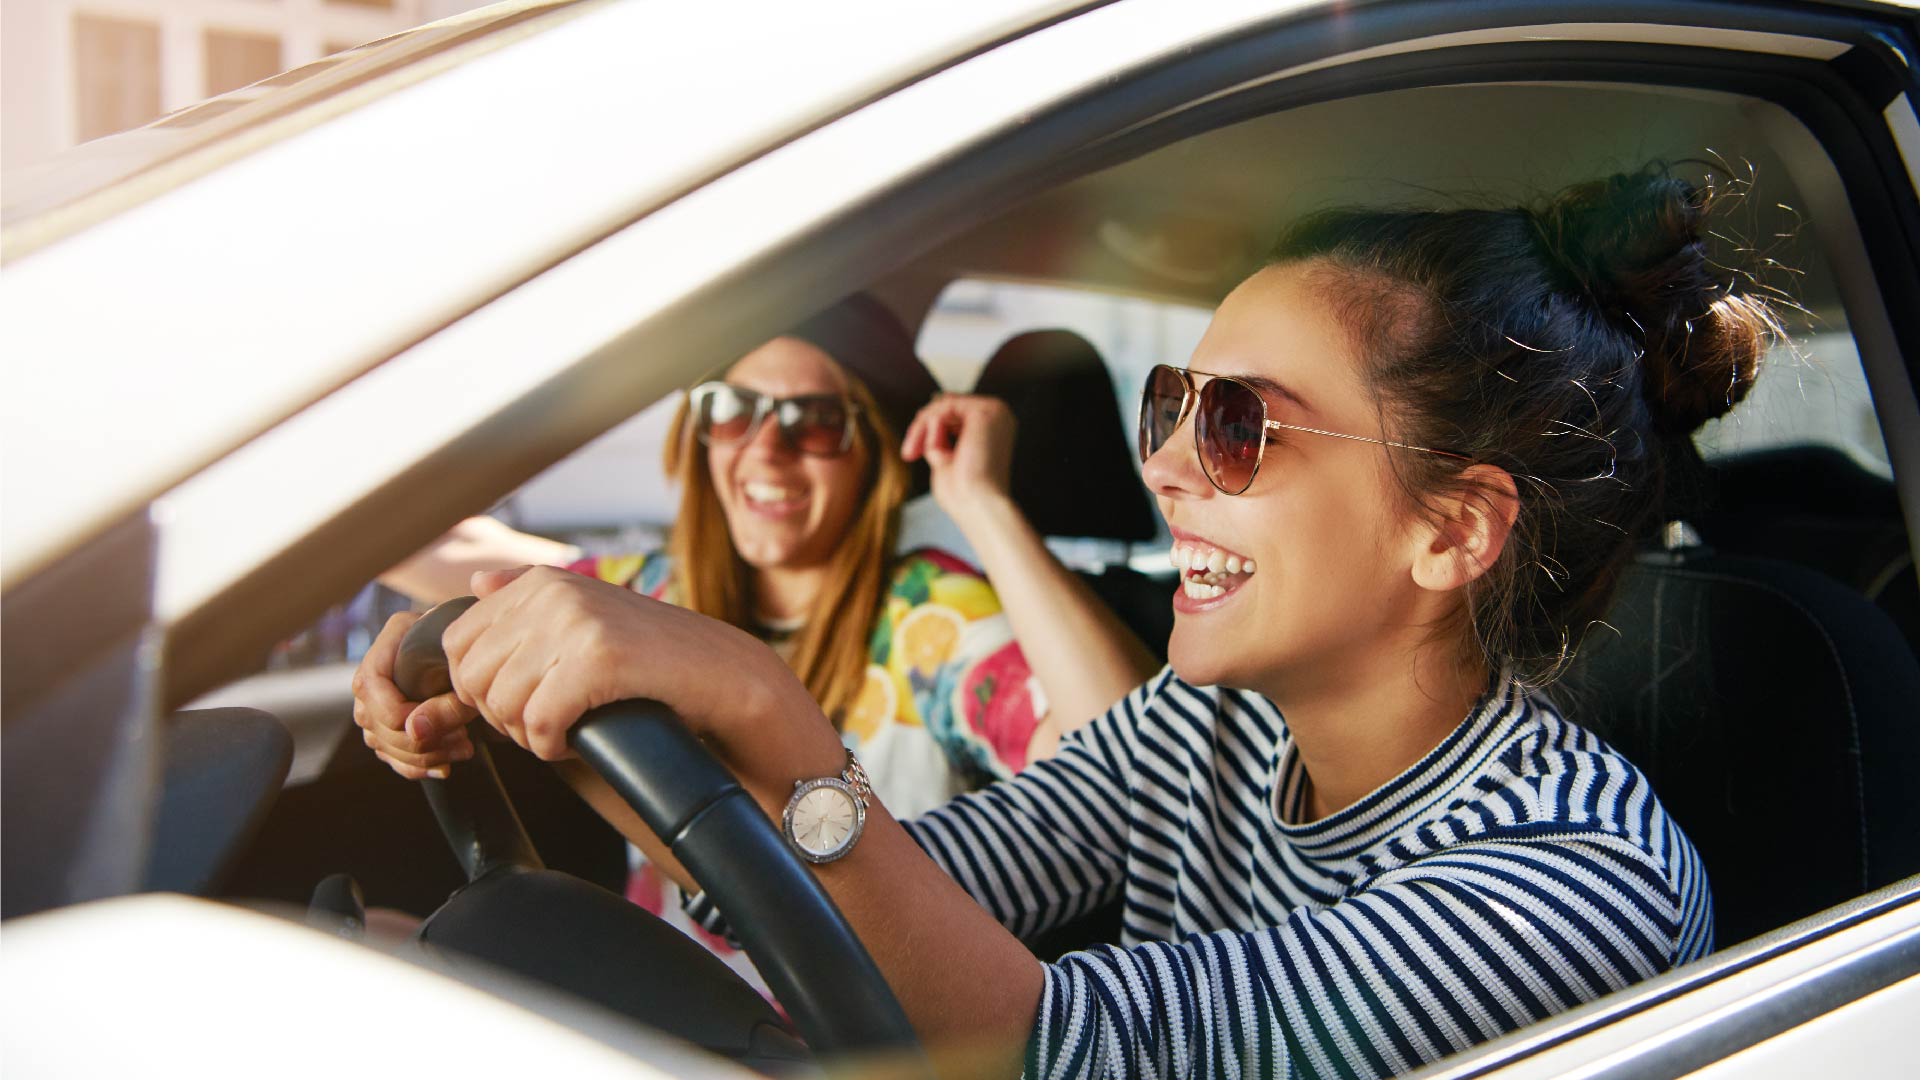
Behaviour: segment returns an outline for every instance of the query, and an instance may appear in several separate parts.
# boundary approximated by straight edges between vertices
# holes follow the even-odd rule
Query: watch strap
[[[865,769],[852,750],[848,748],[846,764],[840,774],[840,779],[849,786],[864,807],[871,805],[873,789]]]

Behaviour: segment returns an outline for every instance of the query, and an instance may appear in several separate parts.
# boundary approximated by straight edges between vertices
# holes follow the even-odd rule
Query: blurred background
[[[484,5],[467,0],[0,0],[0,173],[15,174],[81,142],[133,128],[213,96],[237,89],[322,58],[421,24]]]

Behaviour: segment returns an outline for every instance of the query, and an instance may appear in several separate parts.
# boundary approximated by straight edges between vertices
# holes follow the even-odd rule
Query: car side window
[[[1809,334],[1797,334],[1791,344],[1778,345],[1765,356],[1760,373],[1746,400],[1729,415],[1710,422],[1696,436],[1697,447],[1708,461],[1786,446],[1823,446],[1841,451],[1862,468],[1882,478],[1892,478],[1892,468],[1853,336],[1843,330],[1825,330]]]

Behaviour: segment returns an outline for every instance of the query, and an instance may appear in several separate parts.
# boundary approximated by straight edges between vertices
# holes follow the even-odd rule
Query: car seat
[[[1789,563],[1720,554],[1704,546],[1642,554],[1625,574],[1607,621],[1618,635],[1596,626],[1554,698],[1641,768],[1702,856],[1714,895],[1717,947],[1750,938],[1914,873],[1917,865],[1917,667],[1914,654],[1887,616],[1864,596],[1814,571]]]
[[[1917,586],[1915,565],[1894,481],[1870,472],[1845,453],[1831,446],[1804,444],[1734,454],[1707,462],[1705,488],[1709,508],[1685,515],[1708,543],[1721,552],[1778,559],[1815,569],[1862,594],[1886,612],[1914,650],[1917,640]]]
[[[1044,536],[1106,539],[1128,543],[1152,542],[1159,533],[1159,521],[1140,479],[1133,444],[1116,403],[1113,381],[1097,349],[1079,334],[1059,329],[1026,332],[1009,339],[992,356],[976,381],[975,392],[1002,398],[1017,420],[1011,494],[1036,530]],[[1162,662],[1173,622],[1171,581],[1155,579],[1122,563],[1078,574]],[[1031,949],[1044,961],[1093,944],[1119,940],[1122,906],[1114,901],[1028,942]]]
[[[1116,404],[1113,380],[1097,349],[1081,335],[1065,329],[1028,331],[1009,339],[993,354],[977,379],[975,391],[1005,400],[1017,422],[1011,494],[1033,527],[1043,536],[1105,539],[1127,543],[1151,542],[1159,533],[1159,521],[1140,479],[1131,436]],[[1080,575],[1161,660],[1172,628],[1171,586],[1118,563]]]

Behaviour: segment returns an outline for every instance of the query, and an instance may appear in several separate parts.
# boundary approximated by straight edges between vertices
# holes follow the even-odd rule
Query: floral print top
[[[870,630],[870,656],[862,691],[842,722],[843,741],[858,752],[880,799],[897,818],[912,817],[992,781],[1011,776],[1025,766],[1027,749],[1045,704],[994,591],[977,569],[945,552],[927,547],[904,555],[894,569],[886,596]],[[586,558],[567,568],[675,604],[671,560],[659,552]],[[764,630],[761,635],[778,650],[793,631]]]

